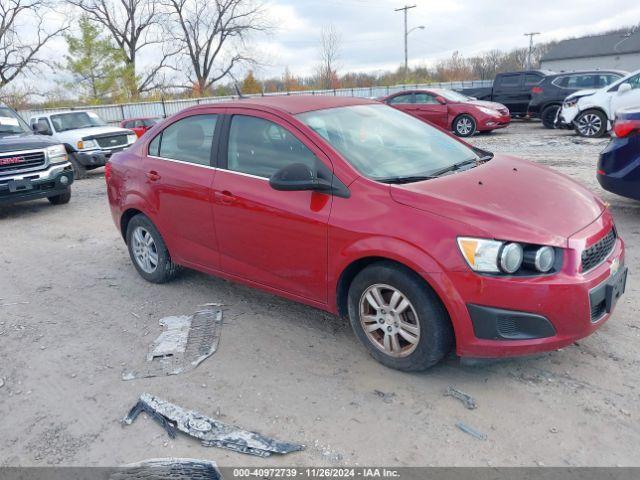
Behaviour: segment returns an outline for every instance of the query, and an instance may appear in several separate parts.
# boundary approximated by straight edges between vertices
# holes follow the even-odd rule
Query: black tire
[[[462,137],[469,137],[473,135],[477,130],[477,124],[474,118],[470,115],[466,114],[462,114],[455,118],[452,125],[452,129],[455,135]]]
[[[438,363],[452,348],[454,341],[454,334],[449,317],[438,297],[423,279],[409,269],[392,262],[382,261],[368,266],[355,277],[350,286],[348,296],[348,309],[350,322],[357,337],[375,359],[388,367],[404,371],[419,371],[424,370]],[[418,318],[413,320],[420,326],[419,336],[413,350],[404,356],[394,356],[387,353],[365,332],[360,318],[361,304],[366,295],[367,290],[379,284],[390,286],[399,291],[411,304]],[[385,337],[384,327],[380,327]]]
[[[151,220],[143,214],[138,214],[131,219],[127,225],[126,240],[131,260],[139,274],[146,280],[153,283],[165,283],[173,279],[181,268],[176,264],[172,262],[169,252],[159,232]],[[142,231],[146,231],[152,237],[154,246],[154,252],[157,256],[157,263],[155,267],[152,271],[146,271],[139,262],[134,251],[134,234],[139,227]]]
[[[75,153],[71,152],[69,155],[69,161],[72,165],[74,174],[74,180],[83,179],[87,177],[87,171],[86,167],[79,162]]]
[[[592,109],[580,113],[576,118],[574,122],[575,131],[581,136],[589,138],[598,138],[604,136],[608,129],[608,120],[603,111]]]
[[[49,202],[54,205],[60,205],[69,203],[69,202],[71,198],[71,189],[69,188],[64,193],[54,196],[48,197]]]
[[[550,129],[556,129],[555,124],[557,113],[560,107],[559,105],[551,105],[544,108],[541,114],[541,119],[543,124],[545,128]]]

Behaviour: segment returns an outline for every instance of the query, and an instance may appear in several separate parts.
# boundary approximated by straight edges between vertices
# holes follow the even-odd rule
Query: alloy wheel
[[[360,298],[359,311],[361,326],[367,337],[375,346],[386,354],[393,357],[405,357],[411,354],[416,348],[420,339],[420,325],[417,314],[412,304],[406,296],[395,287],[384,284],[374,284],[365,290]]]
[[[132,238],[132,248],[135,260],[141,269],[145,272],[150,274],[154,272],[158,266],[159,258],[157,248],[153,237],[148,230],[139,226],[133,231]]]
[[[465,136],[470,134],[473,130],[473,124],[471,120],[467,117],[463,117],[456,122],[456,129],[459,134]]]
[[[580,117],[578,121],[578,129],[580,133],[584,136],[591,137],[596,135],[601,130],[602,126],[602,122],[601,118],[597,115],[593,113],[589,113]]]

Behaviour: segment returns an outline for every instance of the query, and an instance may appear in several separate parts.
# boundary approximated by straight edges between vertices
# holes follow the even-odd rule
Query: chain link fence
[[[211,97],[131,103],[106,105],[78,106],[63,109],[57,108],[22,110],[18,113],[27,121],[32,117],[39,114],[73,110],[91,110],[108,123],[117,123],[125,119],[134,118],[157,117],[168,117],[188,107],[203,104],[207,104],[227,101],[239,98],[236,96],[218,96]],[[476,88],[491,87],[493,80],[474,80],[472,81],[445,82],[418,84],[408,84],[389,86],[361,87],[324,90],[312,90],[242,95],[248,97],[293,95],[318,95],[347,96],[365,98],[375,98],[406,90],[425,88],[445,88],[457,90],[465,88]]]

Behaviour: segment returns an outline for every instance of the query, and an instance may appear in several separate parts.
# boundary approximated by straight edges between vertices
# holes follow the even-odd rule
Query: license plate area
[[[13,180],[9,181],[7,185],[11,193],[14,193],[28,191],[33,189],[32,180],[22,179],[20,180]]]
[[[626,266],[618,270],[614,275],[610,276],[607,280],[590,291],[589,296],[591,311],[591,321],[595,323],[606,314],[611,313],[620,297],[624,294],[626,287],[626,283],[628,270]]]

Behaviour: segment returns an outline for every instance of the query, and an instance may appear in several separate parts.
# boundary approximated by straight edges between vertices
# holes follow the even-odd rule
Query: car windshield
[[[6,107],[0,107],[0,135],[8,135],[25,133],[30,131],[26,123],[12,110]]]
[[[107,124],[93,112],[70,112],[67,113],[52,115],[51,120],[56,131],[60,132],[70,130],[102,126]]]
[[[434,89],[432,92],[443,97],[448,100],[456,102],[466,102],[472,99],[467,96],[452,90],[444,89]]]
[[[363,175],[374,180],[386,182],[405,179],[409,181],[416,181],[437,175],[445,171],[455,170],[459,164],[473,163],[480,158],[473,150],[440,130],[411,116],[386,105],[360,105],[307,112],[296,116],[300,120],[321,136]]]

